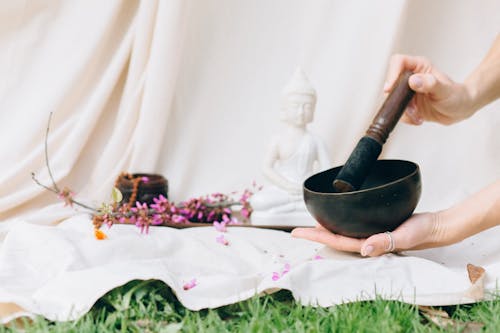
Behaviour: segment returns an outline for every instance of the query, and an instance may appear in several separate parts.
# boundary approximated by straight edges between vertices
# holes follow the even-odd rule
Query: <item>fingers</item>
[[[400,54],[396,54],[391,57],[384,87],[384,92],[388,92],[391,91],[400,73],[404,70],[409,70],[418,73],[430,71],[432,66],[429,60],[423,57],[402,55]]]
[[[438,222],[438,218],[436,213],[419,213],[413,215],[406,221],[393,231],[391,235],[396,250],[409,250],[430,247],[430,243],[435,229]],[[388,235],[384,233],[380,233],[371,236],[364,242],[361,248],[361,254],[364,256],[368,256],[372,257],[381,255],[387,252],[390,247],[390,239]],[[426,243],[427,245],[423,247]]]
[[[360,239],[352,238],[334,234],[327,230],[322,228],[297,228],[292,231],[291,235],[297,238],[301,238],[321,243],[339,251],[356,252],[360,252],[362,243],[365,239]]]
[[[446,97],[449,93],[449,85],[437,79],[435,75],[430,73],[426,73],[422,74],[415,74],[409,77],[409,84],[410,88],[416,92],[430,95],[434,99],[441,99]]]
[[[402,121],[409,124],[416,125],[420,125],[423,123],[423,119],[419,113],[418,112],[418,108],[417,110],[415,99],[412,99],[408,105],[406,110],[402,117]]]

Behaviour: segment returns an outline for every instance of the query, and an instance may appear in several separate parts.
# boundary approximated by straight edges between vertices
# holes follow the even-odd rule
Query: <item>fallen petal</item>
[[[224,238],[224,235],[219,235],[221,236],[216,237],[216,240],[217,242],[222,244],[226,246],[230,244],[229,243],[228,240]]]
[[[192,279],[192,280],[184,284],[183,287],[184,290],[189,290],[197,286],[197,282],[196,279]]]
[[[102,231],[101,230],[96,228],[95,230],[94,228],[94,235],[97,240],[102,240],[107,239],[107,235]]]

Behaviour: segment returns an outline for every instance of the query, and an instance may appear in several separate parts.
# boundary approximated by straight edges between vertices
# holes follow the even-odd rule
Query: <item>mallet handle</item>
[[[414,91],[409,87],[408,82],[409,77],[413,74],[411,71],[404,71],[399,76],[394,88],[388,96],[374,118],[371,124],[366,132],[366,136],[371,137],[382,145],[385,143],[390,133],[394,128],[401,117],[404,111],[414,94]]]
[[[386,141],[390,133],[394,128],[414,94],[408,84],[408,79],[413,73],[409,71],[405,71],[400,74],[394,88],[388,96],[374,118],[365,135],[358,143],[334,181],[333,186],[337,192],[348,192],[358,190],[367,176],[371,168],[380,155],[383,145]]]

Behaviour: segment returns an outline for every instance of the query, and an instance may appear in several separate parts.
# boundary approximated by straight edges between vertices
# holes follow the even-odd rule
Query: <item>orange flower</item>
[[[102,240],[107,239],[107,236],[104,232],[99,229],[95,228],[94,231],[95,238],[98,240]]]

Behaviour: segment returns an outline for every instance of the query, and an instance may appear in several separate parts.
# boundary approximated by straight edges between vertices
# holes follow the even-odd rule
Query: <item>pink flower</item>
[[[149,231],[149,225],[151,222],[151,218],[148,214],[148,207],[146,203],[141,204],[141,203],[137,201],[136,203],[136,207],[132,207],[130,210],[135,213],[135,216],[130,216],[130,221],[140,228],[141,232],[142,233],[146,233],[146,235]]]
[[[226,232],[227,230],[226,226],[227,222],[225,221],[221,222],[215,221],[213,223],[214,228],[218,231],[221,232]]]
[[[156,211],[156,212],[161,213],[165,212],[167,210],[169,202],[168,201],[164,196],[160,194],[161,195],[157,198],[153,198],[154,204],[151,204],[150,207]],[[173,207],[169,208],[172,209],[172,208]]]
[[[105,223],[108,227],[109,229],[113,224],[113,218],[107,214],[104,214],[103,217],[103,223]]]
[[[246,208],[242,208],[241,211],[241,215],[247,218],[250,216],[250,213],[248,209]]]
[[[221,236],[216,237],[216,241],[219,243],[223,244],[223,245],[227,246],[229,245],[229,241],[226,239],[225,239],[223,234],[219,235]]]
[[[163,223],[163,219],[162,215],[158,214],[154,214],[152,219],[151,224],[156,225],[161,225]]]
[[[182,223],[187,221],[187,218],[181,215],[173,215],[172,218],[172,222],[177,223]]]
[[[196,279],[192,279],[192,280],[184,284],[183,287],[184,290],[189,290],[197,286],[197,282]]]
[[[64,201],[64,206],[69,206],[73,207],[73,198],[75,194],[71,190],[66,187],[57,195],[60,200]]]
[[[149,177],[143,176],[142,178],[141,176],[141,181],[145,183],[148,183],[149,181]]]
[[[146,203],[141,204],[139,201],[136,201],[136,207],[132,207],[131,210],[132,211],[136,213],[140,212],[142,210],[147,212],[148,208]]]

